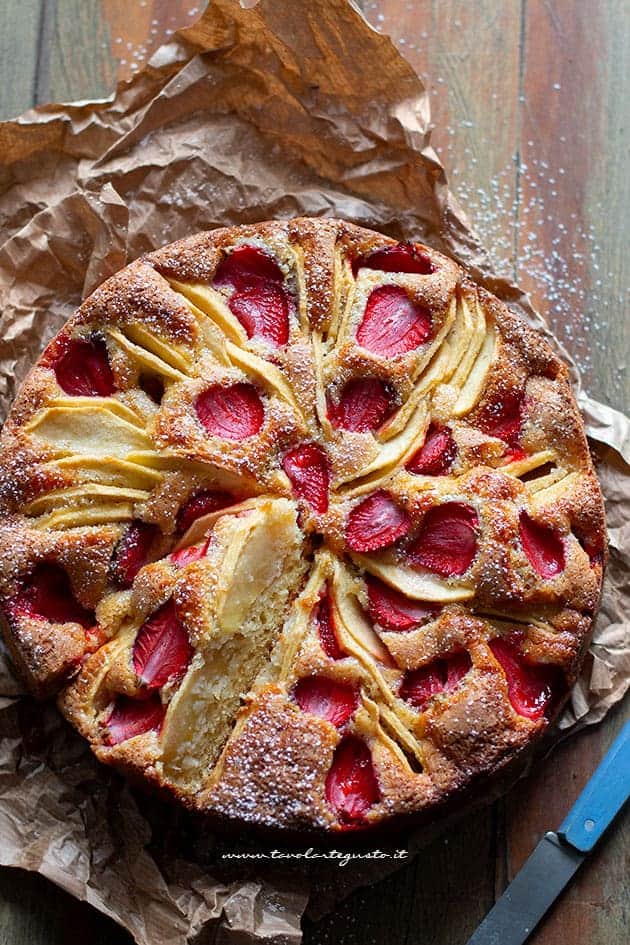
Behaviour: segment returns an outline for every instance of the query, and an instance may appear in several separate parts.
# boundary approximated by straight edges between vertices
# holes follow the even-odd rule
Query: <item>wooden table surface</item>
[[[588,390],[622,410],[630,404],[627,359],[630,352],[630,325],[623,309],[628,287],[629,147],[628,94],[630,19],[627,0],[364,0],[363,7],[372,24],[387,32],[430,86],[436,132],[434,139],[465,207],[500,264],[526,284],[582,367]],[[502,801],[465,819],[409,865],[376,887],[357,892],[321,923],[305,923],[305,943],[352,945],[462,945],[547,828],[557,826],[630,712],[629,699],[602,724],[564,743]],[[0,15],[0,118],[11,117],[35,103],[102,96],[119,77],[132,75],[146,57],[177,27],[194,21],[204,3],[192,0],[3,0]],[[630,939],[630,810],[626,812],[532,939],[535,945],[626,945]],[[130,937],[108,920],[35,875],[0,869],[0,942],[4,945],[130,945]]]

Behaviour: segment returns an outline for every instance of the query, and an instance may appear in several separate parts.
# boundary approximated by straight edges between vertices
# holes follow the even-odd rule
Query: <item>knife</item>
[[[522,945],[526,940],[630,797],[630,719],[620,732],[558,830],[547,832],[520,870],[470,939],[466,945]]]

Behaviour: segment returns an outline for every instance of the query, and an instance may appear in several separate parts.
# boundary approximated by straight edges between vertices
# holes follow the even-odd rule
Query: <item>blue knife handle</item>
[[[586,853],[592,849],[630,796],[630,719],[624,726],[606,754],[557,832],[558,836],[578,850]]]

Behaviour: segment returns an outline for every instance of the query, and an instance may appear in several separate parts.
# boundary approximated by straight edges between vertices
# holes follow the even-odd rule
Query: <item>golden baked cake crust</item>
[[[193,809],[264,826],[337,832],[376,826],[402,815],[424,815],[507,765],[544,732],[567,698],[588,645],[600,596],[606,553],[603,501],[565,367],[544,340],[447,258],[424,245],[404,244],[338,220],[300,219],[220,229],[190,237],[137,260],[94,291],[49,345],[23,384],[5,425],[0,446],[0,592],[5,637],[17,666],[36,695],[57,694],[61,710],[88,739],[99,759],[173,795]]]

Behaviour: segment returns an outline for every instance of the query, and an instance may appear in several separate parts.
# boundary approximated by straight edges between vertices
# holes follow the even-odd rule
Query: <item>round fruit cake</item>
[[[95,290],[52,341],[21,387],[1,440],[0,593],[6,639],[16,664],[36,695],[57,694],[61,710],[88,740],[99,759],[172,794],[193,809],[266,826],[334,832],[374,826],[399,816],[424,814],[497,773],[542,734],[565,701],[587,647],[601,589],[606,547],[602,498],[565,367],[544,340],[447,258],[424,245],[399,242],[342,221],[307,218],[220,229],[193,236],[135,261]]]

